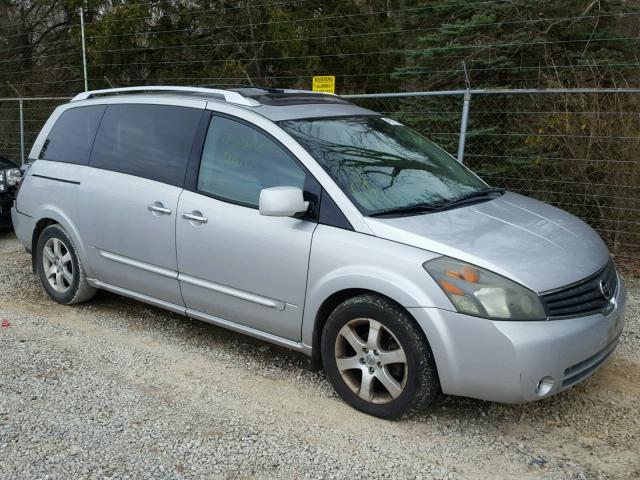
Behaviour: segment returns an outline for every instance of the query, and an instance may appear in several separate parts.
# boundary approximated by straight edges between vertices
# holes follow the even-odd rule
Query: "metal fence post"
[[[25,140],[24,123],[23,100],[21,97],[19,100],[19,117],[20,139],[20,146],[21,160],[21,164],[25,164]]]
[[[86,56],[85,36],[84,19],[84,9],[80,6],[80,12],[81,34],[82,56],[83,61],[84,83],[84,91],[88,91],[87,65]]]
[[[464,95],[463,107],[460,128],[459,144],[458,147],[457,159],[460,163],[464,163],[464,154],[466,137],[468,118],[469,111],[471,98],[471,94],[469,90],[467,90]]]

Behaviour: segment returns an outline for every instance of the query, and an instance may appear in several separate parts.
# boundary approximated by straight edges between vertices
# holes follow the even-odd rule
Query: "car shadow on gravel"
[[[105,312],[107,318],[112,317],[118,318],[118,326],[153,336],[162,336],[163,340],[172,343],[178,343],[185,348],[201,351],[204,349],[212,351],[222,350],[239,356],[238,361],[246,361],[252,359],[263,361],[277,358],[278,364],[274,363],[274,367],[282,363],[283,358],[285,364],[310,371],[308,357],[300,353],[210,324],[174,313],[106,291],[98,291],[95,297],[87,303],[76,306],[80,308],[90,308],[94,313]]]
[[[0,242],[1,242],[5,240],[16,239],[14,230],[10,227],[8,228],[0,228]]]
[[[209,324],[191,319],[108,292],[100,291],[84,308],[111,313],[121,327],[142,332],[146,335],[161,336],[163,342],[178,343],[184,348],[195,351],[223,352],[230,355],[230,362],[244,365],[269,366],[267,378],[290,378],[295,382],[302,378],[306,388],[312,386],[315,391],[324,396],[338,399],[323,372],[312,372],[308,359],[305,355]],[[567,423],[570,417],[586,421],[593,418],[589,404],[606,403],[608,408],[613,408],[608,399],[612,392],[607,388],[612,370],[605,368],[586,381],[566,391],[533,403],[508,405],[461,397],[442,395],[428,408],[408,418],[412,421],[433,421],[434,416],[448,422],[467,422],[471,419],[478,424],[510,424],[514,422],[540,422],[557,426]],[[624,419],[625,408],[617,405]]]

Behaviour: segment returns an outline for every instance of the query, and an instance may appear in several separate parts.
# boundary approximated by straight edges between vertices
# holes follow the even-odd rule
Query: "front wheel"
[[[361,411],[382,418],[397,418],[408,412],[422,408],[432,402],[439,392],[439,383],[432,353],[428,344],[415,322],[402,307],[383,297],[371,294],[363,294],[347,300],[338,306],[330,315],[325,325],[321,344],[323,361],[326,372],[335,389],[348,404]]]

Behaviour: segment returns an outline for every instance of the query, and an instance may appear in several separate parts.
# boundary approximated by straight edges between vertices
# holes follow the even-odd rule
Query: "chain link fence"
[[[595,228],[605,241],[621,266],[636,273],[640,271],[640,89],[619,90],[587,89],[547,91],[489,91],[429,92],[394,96],[366,95],[351,96],[351,100],[363,106],[381,112],[417,130],[438,143],[454,155],[463,153],[464,162],[491,185],[505,188],[553,204],[578,216]],[[465,97],[468,103],[466,122],[463,113]],[[461,133],[461,126],[466,123],[466,134]]]
[[[50,115],[56,107],[70,100],[66,97],[42,97],[38,98],[0,98],[0,155],[13,160],[20,164],[27,158],[30,149],[40,130]]]
[[[364,107],[381,112],[417,130],[460,158],[489,183],[553,204],[582,218],[596,229],[608,245],[621,267],[633,272],[640,272],[640,90],[574,90],[547,91],[505,90],[482,91],[422,92],[396,94],[352,95],[350,100]],[[0,99],[0,154],[19,161],[27,155],[39,130],[55,107],[70,100],[62,97]],[[465,102],[469,111],[464,114]]]

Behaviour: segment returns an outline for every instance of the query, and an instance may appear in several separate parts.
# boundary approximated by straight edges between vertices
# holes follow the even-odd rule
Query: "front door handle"
[[[204,224],[208,222],[208,218],[203,216],[202,216],[201,212],[195,211],[190,213],[184,212],[181,214],[182,218],[187,220],[201,224]]]
[[[172,212],[172,210],[164,207],[161,202],[156,202],[147,206],[148,210],[155,214],[170,215]]]

